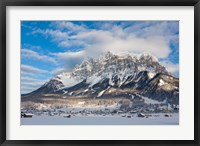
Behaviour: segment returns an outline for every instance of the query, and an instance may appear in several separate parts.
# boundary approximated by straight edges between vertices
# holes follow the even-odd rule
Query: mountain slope
[[[139,95],[143,96],[159,101],[165,101],[169,103],[178,104],[179,90],[179,79],[171,75],[166,69],[163,65],[161,65],[157,59],[149,54],[135,55],[127,55],[119,56],[108,52],[97,60],[91,59],[84,60],[81,64],[76,66],[72,72],[66,72],[58,75],[53,78],[38,89],[30,93],[29,95],[46,94],[59,94],[62,96],[70,97],[74,96],[82,98],[113,98],[117,97],[126,98],[132,98],[133,95]]]

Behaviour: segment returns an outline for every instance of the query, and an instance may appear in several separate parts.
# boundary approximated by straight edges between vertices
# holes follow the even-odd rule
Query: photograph
[[[21,20],[20,25],[20,46],[20,91],[21,95],[20,104],[20,125],[114,125],[179,125],[179,21],[173,20],[100,20],[34,20]]]

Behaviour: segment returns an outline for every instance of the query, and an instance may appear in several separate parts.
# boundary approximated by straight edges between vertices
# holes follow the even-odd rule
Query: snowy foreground
[[[179,123],[179,114],[177,113],[172,113],[171,112],[170,117],[165,117],[165,114],[163,113],[159,113],[161,114],[152,114],[151,116],[147,117],[137,117],[137,115],[133,115],[130,117],[123,117],[119,115],[104,115],[106,116],[101,115],[95,116],[96,115],[88,116],[72,116],[69,118],[68,118],[61,116],[49,116],[45,115],[39,116],[34,116],[31,118],[21,118],[21,125],[178,125]]]

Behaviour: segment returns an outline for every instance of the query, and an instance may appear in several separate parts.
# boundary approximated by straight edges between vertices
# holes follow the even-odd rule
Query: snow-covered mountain
[[[86,98],[113,98],[117,97],[128,98],[138,95],[150,98],[159,101],[166,101],[170,103],[174,103],[178,104],[179,98],[179,79],[171,75],[163,65],[161,65],[157,59],[151,55],[146,53],[139,55],[125,55],[119,56],[108,52],[97,60],[89,58],[85,60],[79,65],[74,68],[72,72],[64,72],[54,77],[38,89],[30,93],[30,95],[43,94],[59,94],[66,97],[70,96]]]

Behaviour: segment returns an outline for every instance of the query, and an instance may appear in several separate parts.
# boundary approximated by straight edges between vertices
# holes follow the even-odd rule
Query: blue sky
[[[75,65],[81,63],[86,58],[90,57],[97,58],[102,54],[108,51],[112,52],[116,54],[129,53],[139,54],[147,51],[159,59],[159,60],[169,71],[178,76],[179,72],[179,21],[22,21],[21,24],[21,92],[26,93],[30,92],[38,88],[52,77],[64,71],[71,71]]]

